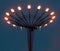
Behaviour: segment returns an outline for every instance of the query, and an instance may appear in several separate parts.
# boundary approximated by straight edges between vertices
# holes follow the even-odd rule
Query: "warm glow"
[[[54,21],[52,20],[48,21],[51,23]]]
[[[13,9],[11,9],[11,12],[14,13],[16,11]]]
[[[10,15],[7,11],[6,14],[8,17]]]
[[[17,8],[18,10],[22,10],[22,9],[19,5]]]
[[[51,12],[50,15],[54,15],[54,12]]]
[[[47,24],[43,25],[45,26],[49,25]]]
[[[13,27],[16,27],[15,23],[14,25],[13,23]]]
[[[40,10],[41,8],[40,4],[38,7],[37,5],[37,9]]]
[[[7,17],[4,18],[7,22],[8,18]]]
[[[46,7],[45,12],[48,12],[49,10],[49,8],[47,8]]]
[[[10,21],[7,21],[8,24],[11,24]]]
[[[27,8],[30,9],[31,9],[31,5],[28,5]]]
[[[55,19],[56,16],[52,16],[52,19]]]

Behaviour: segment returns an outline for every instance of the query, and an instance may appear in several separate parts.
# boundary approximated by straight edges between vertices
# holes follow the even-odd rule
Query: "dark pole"
[[[32,40],[33,41],[32,37],[33,29],[28,29],[28,34],[29,32],[28,37],[28,50],[31,51],[32,51],[32,42],[33,44]]]

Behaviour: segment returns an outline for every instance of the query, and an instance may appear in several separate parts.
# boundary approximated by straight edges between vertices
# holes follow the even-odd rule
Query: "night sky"
[[[23,6],[27,7],[26,6],[27,4],[31,4],[33,8],[36,4],[37,5],[41,4],[43,8],[44,7],[48,7],[53,11],[55,11],[56,18],[54,22],[46,27],[45,27],[41,29],[35,30],[34,33],[33,50],[34,51],[60,51],[60,0],[0,0],[0,51],[28,51],[27,36],[27,30],[24,28],[21,32],[20,28],[16,27],[18,28],[14,28],[13,26],[7,24],[4,19],[5,13],[7,11],[11,8],[18,7],[16,6],[20,5],[24,8]]]

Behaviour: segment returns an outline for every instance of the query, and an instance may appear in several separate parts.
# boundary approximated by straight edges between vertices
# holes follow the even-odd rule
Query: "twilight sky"
[[[17,7],[18,5],[25,6],[30,3],[32,6],[33,8],[33,6],[41,4],[43,8],[44,7],[48,7],[52,9],[54,11],[55,11],[56,18],[54,22],[48,26],[44,28],[40,29],[42,30],[39,29],[34,31],[34,36],[33,47],[33,51],[60,51],[60,16],[59,18],[60,14],[60,0],[0,0],[0,51],[28,51],[27,36],[27,31],[28,30],[24,29],[22,31],[18,28],[15,28],[10,25],[7,24],[4,20],[5,11],[7,11],[11,8]]]

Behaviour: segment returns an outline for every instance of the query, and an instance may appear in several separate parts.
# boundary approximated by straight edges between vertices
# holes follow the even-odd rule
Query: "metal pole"
[[[32,51],[32,42],[33,44],[32,39],[32,34],[33,30],[32,29],[28,29],[28,34],[29,32],[28,39],[28,50],[31,51]]]

